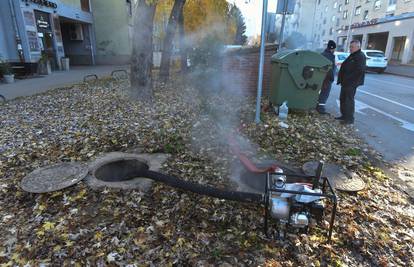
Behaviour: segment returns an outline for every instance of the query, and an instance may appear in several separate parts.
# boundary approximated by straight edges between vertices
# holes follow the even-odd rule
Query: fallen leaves
[[[0,130],[0,183],[0,262],[4,266],[49,264],[58,266],[69,265],[134,265],[249,266],[333,266],[337,265],[360,266],[370,265],[413,266],[414,214],[412,204],[382,171],[372,166],[368,158],[378,156],[349,130],[315,114],[289,114],[288,129],[279,128],[277,117],[270,113],[263,114],[263,124],[257,125],[251,121],[254,101],[223,92],[200,101],[198,92],[180,81],[170,84],[158,84],[155,91],[156,106],[152,106],[129,100],[122,90],[128,86],[128,82],[108,79],[79,85],[9,102],[1,107],[2,126]],[[250,139],[243,144],[243,148],[250,156],[283,160],[297,166],[306,161],[321,159],[339,164],[358,173],[370,185],[366,190],[354,195],[339,193],[339,206],[332,244],[325,245],[324,229],[314,228],[309,235],[293,235],[282,241],[267,238],[263,233],[262,208],[255,206],[205,197],[155,184],[150,194],[109,189],[99,192],[93,191],[81,183],[61,191],[39,195],[22,192],[17,185],[25,175],[36,168],[61,161],[90,160],[105,151],[133,151],[138,147],[146,152],[167,152],[173,155],[164,167],[164,171],[184,179],[221,188],[232,188],[233,184],[228,179],[230,166],[234,159],[227,146],[226,134],[239,132]]]

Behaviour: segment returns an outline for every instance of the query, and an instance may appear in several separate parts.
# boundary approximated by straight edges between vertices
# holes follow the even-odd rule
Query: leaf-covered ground
[[[72,265],[79,266],[166,266],[257,266],[414,266],[414,210],[412,200],[378,168],[373,167],[369,161],[377,155],[355,136],[352,129],[338,125],[332,118],[312,114],[291,114],[288,121],[289,129],[279,128],[276,116],[269,112],[263,115],[263,123],[258,125],[252,122],[254,107],[252,99],[242,99],[231,93],[220,92],[207,96],[179,81],[170,84],[156,86],[154,105],[132,101],[123,89],[128,87],[127,82],[108,79],[56,90],[43,94],[11,101],[0,107],[0,266]],[[201,196],[157,184],[147,193],[109,189],[95,192],[82,183],[54,193],[34,194],[24,192],[18,187],[21,179],[36,168],[63,161],[90,161],[103,152],[126,151],[139,147],[148,152],[166,152],[172,155],[163,168],[164,172],[189,180],[222,188],[235,188],[229,180],[231,162],[235,160],[226,144],[226,134],[232,131],[243,135],[252,154],[265,156],[287,162],[297,167],[309,160],[324,160],[342,165],[362,176],[368,187],[357,194],[338,193],[339,205],[332,244],[325,244],[326,223],[314,228],[308,235],[289,235],[286,241],[267,239],[263,233],[263,208],[258,205],[244,204]]]

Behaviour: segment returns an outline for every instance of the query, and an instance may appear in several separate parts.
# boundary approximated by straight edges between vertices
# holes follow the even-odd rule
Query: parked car
[[[337,72],[339,72],[339,70],[343,62],[348,57],[350,53],[342,52],[334,52],[335,57],[336,71]]]
[[[375,71],[378,73],[383,73],[387,67],[388,62],[387,59],[382,51],[378,50],[362,50],[366,57],[366,64],[367,70],[370,70]]]

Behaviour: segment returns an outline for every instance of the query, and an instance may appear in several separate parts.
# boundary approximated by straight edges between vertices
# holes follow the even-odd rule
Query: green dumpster
[[[331,69],[332,64],[329,60],[320,54],[309,50],[284,50],[272,56],[271,61],[270,94],[269,93],[270,101],[274,107],[278,107],[286,100],[289,108],[302,110],[311,109],[316,107],[319,94],[324,79],[327,73]]]

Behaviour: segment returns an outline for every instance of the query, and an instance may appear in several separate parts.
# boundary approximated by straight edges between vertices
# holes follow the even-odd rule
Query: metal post
[[[284,7],[282,15],[282,19],[280,32],[279,39],[279,45],[278,50],[279,48],[279,51],[282,46],[284,34],[285,21],[287,12],[288,4],[288,0],[283,0],[284,2]]]
[[[263,3],[262,17],[261,34],[260,56],[259,65],[258,82],[257,89],[256,110],[255,122],[260,123],[261,100],[262,93],[263,73],[264,58],[265,46],[265,31],[267,12],[268,4],[268,0],[264,0]]]

